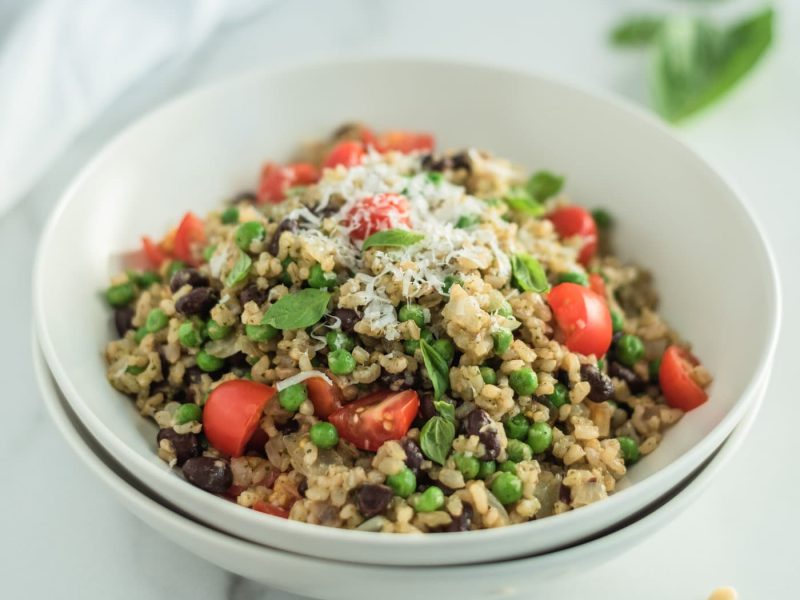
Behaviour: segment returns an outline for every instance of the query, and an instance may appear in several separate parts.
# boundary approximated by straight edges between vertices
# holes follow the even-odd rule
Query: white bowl
[[[579,540],[618,523],[671,489],[710,456],[758,399],[757,383],[768,375],[775,346],[780,313],[777,276],[767,244],[743,203],[725,180],[660,123],[625,104],[538,77],[491,68],[434,62],[385,61],[334,63],[245,76],[188,95],[151,114],[125,131],[87,166],[61,199],[44,233],[37,257],[34,288],[36,322],[45,357],[61,389],[80,419],[106,449],[149,488],[213,527],[271,546],[322,557],[378,564],[451,564],[499,559],[551,550]],[[251,187],[262,160],[287,157],[299,139],[320,135],[342,121],[357,118],[382,127],[395,126],[433,130],[445,148],[476,144],[534,168],[550,168],[568,175],[567,191],[580,203],[606,206],[616,216],[618,253],[647,265],[656,273],[665,317],[692,342],[715,378],[709,402],[686,416],[667,434],[660,448],[632,469],[622,489],[606,501],[561,515],[505,529],[430,536],[391,536],[332,529],[273,518],[244,509],[188,485],[158,459],[154,450],[155,426],[139,417],[132,403],[109,388],[100,352],[111,335],[109,312],[99,294],[119,265],[113,257],[137,246],[142,232],[161,233],[188,208],[202,213],[239,189]]]
[[[745,417],[710,460],[672,491],[649,507],[620,529],[601,536],[587,543],[544,555],[484,564],[450,567],[401,567],[362,565],[310,557],[277,550],[242,540],[212,529],[169,509],[152,496],[138,489],[138,483],[96,443],[62,398],[34,342],[34,348],[37,379],[49,413],[68,443],[78,455],[134,515],[181,547],[221,567],[267,585],[295,593],[319,598],[344,599],[375,596],[387,600],[427,597],[447,598],[505,598],[557,592],[565,577],[578,577],[633,548],[664,525],[674,521],[702,492],[741,445],[755,418],[759,404]]]

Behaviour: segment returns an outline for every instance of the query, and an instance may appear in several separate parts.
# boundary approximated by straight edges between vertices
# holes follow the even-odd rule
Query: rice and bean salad
[[[140,413],[157,421],[157,454],[197,487],[266,514],[333,527],[397,533],[459,531],[499,527],[558,514],[601,500],[614,492],[629,467],[656,448],[666,430],[686,412],[706,401],[711,376],[656,312],[657,297],[648,272],[615,257],[610,246],[611,214],[571,204],[562,192],[564,177],[548,171],[527,174],[509,161],[476,149],[436,152],[432,135],[405,131],[375,133],[361,124],[346,124],[326,140],[307,145],[290,164],[266,163],[255,191],[238,194],[203,219],[190,212],[159,242],[145,236],[142,253],[151,267],[117,274],[106,292],[118,335],[105,349],[108,379],[115,388],[133,398]]]

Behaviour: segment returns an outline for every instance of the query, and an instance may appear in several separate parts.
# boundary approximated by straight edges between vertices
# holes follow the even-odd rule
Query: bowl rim
[[[758,376],[750,381],[736,402],[711,431],[688,451],[642,481],[619,491],[601,502],[545,519],[526,522],[511,527],[467,532],[457,539],[462,542],[486,543],[507,537],[511,531],[529,534],[553,527],[566,527],[579,520],[591,520],[595,514],[611,510],[626,499],[648,488],[661,487],[698,453],[708,454],[733,430],[753,403],[761,376],[768,372],[776,349],[782,315],[782,301],[776,260],[759,221],[743,199],[745,195],[712,164],[654,116],[627,100],[611,93],[567,80],[488,63],[418,57],[379,57],[359,59],[336,59],[289,61],[273,67],[252,69],[190,90],[146,112],[122,129],[85,164],[64,191],[51,213],[38,243],[33,276],[34,321],[45,359],[62,392],[81,420],[105,447],[124,457],[136,472],[143,470],[166,487],[187,484],[170,470],[160,468],[129,448],[83,401],[58,355],[47,329],[47,317],[44,307],[46,251],[63,214],[86,180],[93,176],[99,165],[153,118],[174,111],[199,99],[225,93],[227,89],[297,71],[312,71],[322,68],[359,68],[381,66],[451,69],[467,69],[535,80],[542,85],[579,95],[588,101],[602,103],[649,128],[686,155],[690,156],[703,171],[725,189],[728,205],[739,212],[753,229],[762,251],[767,275],[771,284],[767,292],[767,302],[771,307],[769,333],[755,369]],[[368,532],[331,528],[278,518],[268,519],[201,490],[187,486],[195,499],[202,504],[213,502],[226,518],[237,519],[254,527],[283,529],[285,533],[311,541],[325,538],[327,542],[364,543],[383,549],[401,546],[413,548],[445,547],[455,541],[455,537],[446,533],[435,536],[375,536]]]

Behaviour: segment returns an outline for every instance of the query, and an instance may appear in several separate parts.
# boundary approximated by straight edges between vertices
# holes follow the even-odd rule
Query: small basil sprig
[[[437,401],[447,390],[449,385],[449,367],[446,360],[433,348],[433,346],[423,339],[420,339],[420,348],[425,366],[434,388],[434,396]]]
[[[441,416],[447,420],[455,424],[456,423],[455,410],[455,406],[449,402],[444,400],[435,400],[433,403],[436,410],[439,414]]]
[[[517,212],[533,217],[539,217],[545,214],[544,206],[532,197],[525,188],[519,187],[513,187],[503,199],[508,207]]]
[[[538,260],[528,254],[516,254],[511,257],[512,277],[513,284],[521,291],[533,291],[541,293],[548,290],[549,286],[545,272]]]
[[[244,252],[240,251],[238,257],[231,270],[227,276],[225,282],[226,287],[233,287],[245,280],[252,264],[252,260],[249,255]]]
[[[420,447],[425,456],[431,460],[443,466],[451,449],[452,443],[455,437],[455,427],[454,423],[441,416],[437,415],[428,420],[424,425],[420,433]]]
[[[530,177],[526,184],[526,189],[531,196],[539,202],[543,202],[549,198],[559,193],[563,187],[565,179],[564,177],[553,173],[549,171],[539,171]]]
[[[640,16],[634,16],[622,22],[612,30],[610,38],[613,44],[622,47],[644,47],[653,41],[665,19],[662,17]]]
[[[401,229],[390,229],[375,233],[368,237],[363,243],[362,250],[365,250],[371,247],[378,246],[407,247],[414,244],[424,239],[425,235],[420,233]]]
[[[309,288],[285,295],[272,305],[265,314],[262,322],[281,330],[294,329],[301,329],[316,324],[326,312],[331,293],[320,289],[313,289]]]

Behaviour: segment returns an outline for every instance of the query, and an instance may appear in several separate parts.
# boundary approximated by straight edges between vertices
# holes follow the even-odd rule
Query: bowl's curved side
[[[218,527],[261,542],[299,551],[312,547],[319,555],[366,562],[427,563],[484,560],[487,546],[495,559],[578,540],[619,520],[661,495],[695,468],[716,449],[757,400],[757,384],[767,375],[774,350],[780,316],[777,276],[769,248],[741,200],[719,176],[662,125],[631,106],[539,77],[485,67],[423,61],[388,61],[315,66],[275,74],[255,73],[181,97],[128,128],[88,165],[61,199],[44,232],[38,249],[34,278],[35,321],[47,361],[74,411],[108,451],[150,487]],[[87,300],[87,291],[104,286],[110,252],[135,246],[135,232],[161,227],[148,213],[161,214],[165,198],[176,205],[168,210],[211,205],[257,170],[258,157],[286,153],[297,134],[294,98],[348,82],[409,81],[385,104],[353,93],[335,95],[330,105],[302,122],[308,134],[356,112],[380,124],[399,123],[436,129],[436,123],[447,123],[445,144],[465,144],[473,135],[483,143],[502,139],[511,156],[528,158],[527,164],[577,165],[573,188],[583,196],[619,197],[627,187],[601,174],[620,169],[611,156],[597,156],[585,149],[596,120],[606,128],[593,134],[618,140],[618,154],[635,158],[637,145],[658,147],[664,164],[640,164],[636,186],[649,190],[642,178],[663,176],[678,188],[684,171],[702,182],[701,190],[729,217],[731,228],[742,233],[740,242],[750,253],[753,296],[728,296],[694,273],[662,271],[669,290],[681,285],[686,276],[697,290],[711,289],[716,309],[761,315],[750,354],[740,351],[738,365],[714,365],[728,369],[715,385],[715,401],[693,413],[668,435],[664,446],[634,469],[629,477],[638,482],[601,503],[549,519],[496,531],[473,532],[475,544],[457,543],[451,536],[387,538],[263,518],[186,485],[159,462],[142,431],[146,428],[128,402],[124,403],[107,387],[99,354],[109,332],[102,324],[107,314],[99,299]],[[682,310],[673,293],[666,296],[682,331],[706,330],[700,355],[723,362],[721,349],[730,344],[731,331],[709,332],[703,316]],[[548,143],[538,145],[524,136],[497,134],[497,123],[472,119],[468,131],[462,126],[475,111],[504,111],[505,124],[519,124],[531,119],[531,101],[539,101],[532,130],[545,132]],[[221,106],[232,112],[234,123],[274,133],[269,140],[214,123],[198,137],[196,124],[204,114],[218,114]],[[619,205],[633,223],[670,218],[662,203],[642,209],[633,194]],[[181,161],[154,161],[151,155],[164,139],[186,140]],[[416,92],[425,83],[443,99],[456,92],[465,98],[465,108],[448,107]],[[632,227],[620,218],[621,238],[628,239],[628,255],[652,226]],[[561,113],[574,116],[569,144],[557,144]],[[670,264],[671,243],[649,249],[656,263]],[[225,174],[210,180],[194,181],[199,164]],[[268,95],[271,88],[291,88],[295,94],[289,100]],[[80,315],[82,336],[60,315]],[[493,94],[478,96],[475,81],[486,81]],[[76,256],[85,261],[84,270],[65,269]],[[256,91],[269,98],[265,106],[248,101]],[[144,182],[138,165],[153,167]],[[169,190],[147,189],[161,181]],[[713,243],[709,259],[720,260]],[[508,106],[496,99],[512,97]],[[734,379],[748,381],[735,388]],[[120,202],[101,202],[110,197]]]

